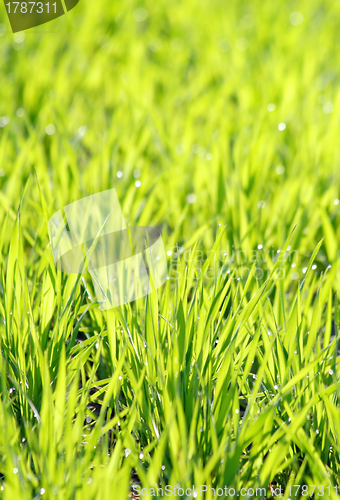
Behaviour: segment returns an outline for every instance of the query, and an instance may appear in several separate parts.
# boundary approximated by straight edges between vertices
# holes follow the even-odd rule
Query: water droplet
[[[133,14],[133,17],[136,22],[141,22],[145,21],[148,15],[148,12],[143,8],[139,8],[135,10]]]
[[[241,38],[237,40],[235,44],[238,51],[244,51],[248,49],[249,45],[249,41],[245,38]]]
[[[232,45],[230,41],[229,40],[224,38],[225,39],[221,39],[218,43],[219,50],[222,52],[227,52],[231,49]]]
[[[330,102],[326,102],[323,106],[323,112],[326,114],[330,114],[334,111],[334,107],[332,103]]]
[[[303,23],[304,19],[304,17],[301,12],[296,11],[294,12],[292,12],[289,17],[290,22],[293,26],[297,26]]]
[[[187,195],[186,200],[188,204],[193,204],[195,203],[197,198],[196,195],[197,194],[192,193]]]
[[[55,133],[56,129],[55,125],[51,124],[50,124],[46,126],[46,133],[49,135],[53,135]]]

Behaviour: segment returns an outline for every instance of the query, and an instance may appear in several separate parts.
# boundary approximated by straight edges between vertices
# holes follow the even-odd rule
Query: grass
[[[12,35],[2,6],[0,16],[7,31],[0,39],[2,65],[0,91],[0,132],[0,449],[1,497],[6,500],[127,498],[133,483],[148,488],[166,485],[258,488],[282,485],[282,499],[290,497],[289,484],[322,485],[328,498],[335,498],[340,475],[339,363],[340,317],[339,300],[340,180],[338,134],[340,115],[338,31],[340,8],[335,2],[315,0],[277,3],[255,0],[252,4],[193,1],[181,2],[81,2],[71,13],[49,24],[25,32],[25,39]],[[48,217],[77,198],[115,187],[127,222],[133,225],[161,225],[168,258],[169,279],[163,287],[143,299],[103,313],[89,298],[83,277],[56,272],[48,237]],[[148,15],[144,21],[136,22],[136,8],[146,8]],[[291,12],[301,11],[304,21],[297,26]]]

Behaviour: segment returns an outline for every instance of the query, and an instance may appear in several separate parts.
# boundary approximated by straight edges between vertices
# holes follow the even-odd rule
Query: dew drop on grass
[[[273,112],[275,109],[275,104],[271,103],[267,105],[267,109],[269,112]]]
[[[140,23],[145,21],[148,15],[148,12],[143,8],[139,8],[135,10],[133,14],[133,17],[135,21]]]
[[[4,117],[0,117],[0,126],[1,128],[5,127],[8,124],[10,120],[8,116],[2,116]]]
[[[200,158],[204,158],[207,153],[207,152],[206,148],[202,147],[199,147],[198,154]]]
[[[289,17],[290,22],[293,26],[297,26],[303,23],[304,19],[304,17],[301,12],[296,11],[294,12],[292,12]]]
[[[186,200],[188,204],[194,204],[196,201],[196,195],[193,193],[187,195]]]
[[[328,373],[331,375],[333,375],[333,370],[331,369],[329,369]]]
[[[281,131],[285,130],[286,128],[286,124],[282,122],[278,125],[278,130]]]
[[[326,114],[330,114],[334,111],[334,107],[332,103],[330,102],[325,102],[327,103],[323,104],[323,112]]]
[[[249,46],[249,41],[245,38],[241,38],[237,40],[235,44],[237,49],[237,50],[242,51],[240,52],[247,50]]]
[[[14,474],[17,474],[18,472],[18,468],[14,468],[13,471]]]
[[[49,135],[53,135],[55,133],[56,129],[56,127],[52,124],[50,124],[46,126],[46,133]]]
[[[281,165],[280,165],[276,167],[276,171],[277,175],[283,175],[285,172],[285,167]]]
[[[232,45],[230,41],[229,40],[224,38],[225,39],[221,39],[218,43],[218,47],[221,52],[227,52],[231,49]]]

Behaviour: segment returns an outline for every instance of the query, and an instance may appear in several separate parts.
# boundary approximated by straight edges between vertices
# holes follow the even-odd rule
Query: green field
[[[1,500],[57,499],[62,500],[126,499],[141,486],[147,489],[168,486],[225,488],[267,488],[266,499],[280,484],[283,499],[293,498],[293,485],[301,485],[296,497],[311,496],[315,484],[314,498],[337,498],[336,486],[340,483],[340,307],[339,303],[340,181],[340,3],[328,0],[228,2],[219,0],[122,2],[82,0],[70,13],[50,23],[13,36],[3,3],[0,7],[0,470]],[[89,297],[84,276],[62,273],[55,268],[48,235],[48,219],[56,211],[77,199],[115,187],[128,224],[161,227],[167,255],[168,273],[166,284],[145,298],[104,312]]]

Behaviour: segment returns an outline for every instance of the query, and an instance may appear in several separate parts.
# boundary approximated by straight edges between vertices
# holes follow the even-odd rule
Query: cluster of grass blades
[[[0,311],[3,318],[1,344],[1,465],[4,498],[85,498],[102,498],[114,491],[126,499],[134,483],[148,489],[177,483],[186,488],[195,485],[225,486],[258,488],[280,483],[284,491],[291,484],[335,486],[338,478],[339,429],[337,364],[338,358],[339,304],[333,289],[334,268],[318,276],[313,273],[312,266],[322,241],[314,251],[303,280],[296,288],[292,302],[287,309],[281,276],[287,266],[289,238],[272,267],[269,278],[262,283],[255,277],[255,264],[246,280],[237,277],[238,270],[217,265],[216,257],[226,229],[219,229],[211,252],[199,271],[194,265],[196,246],[187,253],[188,267],[182,254],[175,254],[178,279],[169,279],[163,289],[133,303],[102,313],[97,304],[88,302],[82,279],[76,275],[65,276],[55,271],[49,247],[29,277],[22,263],[22,235],[19,212],[12,236],[6,270],[1,266],[1,289],[5,291]],[[208,272],[214,273],[213,286],[207,286]]]
[[[0,7],[0,48],[1,52],[0,107],[0,498],[73,500],[136,497],[137,485],[149,489],[168,485],[246,488],[266,488],[267,499],[280,484],[283,499],[292,498],[290,485],[320,486],[313,496],[335,498],[340,478],[339,342],[340,332],[339,288],[340,188],[338,134],[340,117],[338,36],[340,23],[340,4],[327,0],[229,2],[194,0],[167,2],[88,2],[81,0],[74,10],[51,24],[12,36],[4,10]],[[91,298],[87,275],[62,274],[55,267],[48,237],[48,218],[56,211],[79,198],[115,187],[126,222],[133,226],[160,226],[168,258],[168,280],[161,288],[142,299],[105,312]]]

